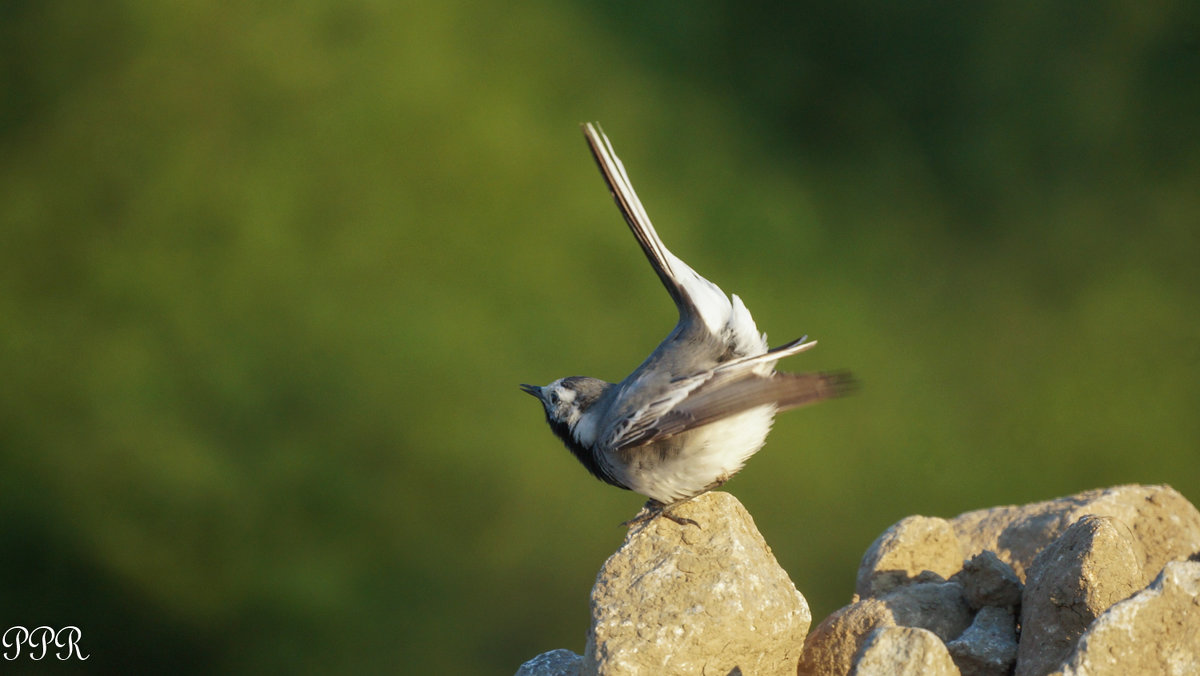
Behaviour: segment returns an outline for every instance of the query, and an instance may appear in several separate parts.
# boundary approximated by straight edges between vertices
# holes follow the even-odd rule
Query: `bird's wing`
[[[659,432],[660,421],[678,406],[682,404],[692,392],[708,382],[713,376],[712,370],[676,380],[657,397],[609,425],[602,432],[598,445],[600,449],[613,451],[645,445],[652,439],[662,438]],[[639,386],[636,381],[629,386],[635,388]]]
[[[617,450],[649,445],[760,406],[771,405],[778,412],[846,394],[855,383],[846,372],[796,373],[775,372],[768,375],[749,373],[733,378],[721,376],[711,372],[707,378],[698,377],[646,406],[613,428],[613,433],[601,446],[607,449]]]
[[[766,376],[752,375],[729,381],[711,382],[705,386],[696,388],[690,395],[661,417],[639,443],[650,444],[764,405],[773,405],[778,412],[846,394],[853,386],[853,381],[846,372],[787,373],[776,372]]]
[[[677,306],[682,321],[696,316],[717,336],[729,320],[733,309],[729,297],[717,286],[701,276],[668,250],[656,232],[609,140],[595,123],[585,123],[583,129],[589,147],[617,205],[638,242]]]
[[[647,445],[760,406],[773,405],[777,412],[845,394],[853,388],[854,382],[848,373],[785,373],[761,370],[763,363],[772,364],[780,359],[813,346],[815,342],[806,343],[801,339],[775,349],[765,354],[724,363],[709,371],[678,379],[661,395],[606,429],[600,444],[603,449],[616,450]]]

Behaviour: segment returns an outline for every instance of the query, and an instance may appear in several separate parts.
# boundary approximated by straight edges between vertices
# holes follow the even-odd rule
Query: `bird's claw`
[[[630,528],[648,523],[659,516],[664,517],[682,526],[690,525],[700,527],[699,523],[689,518],[679,516],[671,512],[671,508],[682,503],[674,503],[670,505],[665,505],[655,500],[649,500],[633,518],[620,525]]]

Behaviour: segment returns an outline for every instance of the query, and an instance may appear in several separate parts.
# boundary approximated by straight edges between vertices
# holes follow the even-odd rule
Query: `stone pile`
[[[962,676],[1148,674],[1200,674],[1200,512],[1171,487],[1130,485],[1091,491],[1050,501],[969,512],[952,519],[912,516],[893,525],[869,547],[859,568],[853,602],[830,615],[809,633],[810,616],[807,603],[778,564],[744,508],[728,493],[712,492],[679,507],[677,515],[697,521],[699,527],[658,519],[632,529],[617,552],[603,565],[591,595],[592,624],[583,656],[557,649],[522,665],[517,676],[581,676],[626,674],[811,675],[944,674]]]

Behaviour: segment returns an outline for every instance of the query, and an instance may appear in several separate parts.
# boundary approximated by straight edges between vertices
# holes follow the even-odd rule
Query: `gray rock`
[[[861,562],[856,579],[856,593],[861,597],[877,596],[896,587],[913,581],[924,573],[932,573],[943,580],[954,574],[962,567],[963,557],[958,539],[952,527],[945,519],[911,515],[891,526],[870,545]]]
[[[599,574],[591,595],[592,624],[584,657],[582,674],[728,674],[738,669],[747,674],[794,674],[811,617],[806,601],[780,567],[747,512],[732,495],[713,491],[680,506],[673,513],[701,524],[683,526],[662,517],[631,529],[621,547],[606,561]]]
[[[1041,676],[1050,672],[1063,662],[1092,621],[1116,602],[1128,597],[1141,587],[1144,575],[1140,564],[1145,558],[1137,541],[1128,527],[1113,517],[1085,516],[1070,527],[1032,562],[1022,600],[1021,620],[1022,632],[1016,671],[1017,676]]]
[[[897,625],[907,627],[918,627],[932,631],[945,643],[957,637],[971,625],[972,614],[963,594],[962,586],[954,582],[924,582],[899,588],[881,597],[890,609]]]
[[[1114,605],[1094,622],[1080,639],[1074,652],[1067,661],[1061,673],[1065,676],[1123,676],[1127,674],[1163,674],[1178,676],[1200,673],[1200,562],[1192,561],[1169,562],[1150,586],[1128,599]]]
[[[893,626],[875,629],[867,638],[850,672],[851,676],[959,676],[959,671],[942,641],[933,632],[918,628]]]
[[[1015,615],[1011,607],[986,606],[977,613],[971,626],[958,638],[947,644],[947,649],[963,676],[1006,676],[1011,673],[1017,658],[1018,646]]]
[[[916,582],[893,590],[879,597],[863,599],[837,610],[813,630],[806,640],[798,674],[846,674],[853,665],[855,656],[860,651],[871,632],[879,628],[892,626],[920,628],[930,631],[943,642],[956,638],[971,624],[972,614],[963,596],[962,586],[955,582]]]
[[[983,552],[963,563],[963,569],[950,579],[963,585],[965,598],[975,611],[988,606],[1003,607],[1016,607],[1020,602],[1023,586],[1011,567],[989,550]]]
[[[964,513],[950,521],[968,558],[988,549],[996,552],[1000,559],[1010,564],[1021,580],[1026,578],[1026,570],[1038,553],[1058,537],[1072,524],[1084,515],[1091,514],[1115,517],[1129,526],[1144,551],[1143,571],[1152,576],[1168,561],[1184,559],[1200,549],[1200,512],[1169,485],[1124,485],[1105,489],[1097,489],[1058,499],[1021,506],[1006,506]]]
[[[579,676],[582,662],[582,657],[568,650],[558,649],[540,655],[524,663],[516,672],[515,676]]]

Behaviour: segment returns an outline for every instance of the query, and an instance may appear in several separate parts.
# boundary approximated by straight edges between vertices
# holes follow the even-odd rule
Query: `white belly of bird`
[[[775,411],[775,406],[762,406],[721,420],[660,443],[670,445],[674,441],[683,442],[663,455],[651,446],[635,452],[633,462],[618,478],[634,491],[666,505],[693,497],[726,481],[740,470],[751,456],[761,448],[771,427]]]

